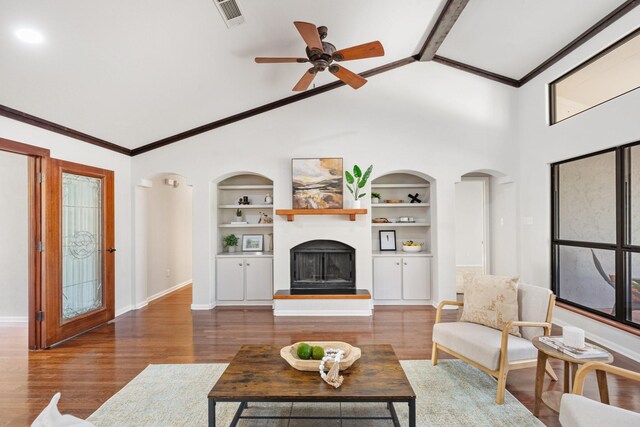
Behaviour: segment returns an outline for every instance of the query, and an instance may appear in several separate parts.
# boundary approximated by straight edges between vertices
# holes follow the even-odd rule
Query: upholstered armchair
[[[475,323],[461,321],[453,322],[441,322],[442,309],[447,306],[464,306],[464,302],[444,301],[439,304],[432,336],[432,365],[438,365],[438,352],[441,350],[495,377],[498,381],[496,399],[496,404],[503,404],[507,375],[510,370],[533,367],[537,365],[537,350],[530,341],[535,337],[550,334],[552,314],[555,303],[555,295],[548,289],[519,283],[517,291],[518,311],[518,320],[508,322],[501,330]],[[557,377],[547,362],[546,372],[556,382]],[[519,329],[521,337],[515,336],[509,333],[514,326]]]
[[[593,371],[600,371],[620,376],[640,382],[640,373],[627,370],[599,362],[591,362],[583,365],[577,370],[572,393],[563,394],[561,401],[559,420],[563,427],[583,427],[588,426],[609,427],[640,425],[640,414],[592,400],[583,396],[584,383],[587,375]]]

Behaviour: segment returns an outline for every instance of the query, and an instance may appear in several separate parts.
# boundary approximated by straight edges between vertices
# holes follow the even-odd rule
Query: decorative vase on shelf
[[[380,199],[378,198],[372,198],[371,201],[372,204],[378,204],[380,203]]]
[[[360,209],[361,207],[361,200],[352,200],[352,209]]]
[[[227,249],[228,249],[228,253],[235,253],[236,249],[236,247],[234,246],[228,246]]]
[[[273,203],[273,199],[270,193],[265,196],[265,204],[269,205]]]

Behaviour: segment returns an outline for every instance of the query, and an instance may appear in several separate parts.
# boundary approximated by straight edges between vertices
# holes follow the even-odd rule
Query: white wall
[[[486,255],[485,250],[486,240],[486,220],[488,197],[488,178],[463,178],[462,182],[455,183],[456,221],[456,267],[473,267],[478,271],[484,273],[486,265],[485,260]]]
[[[640,9],[636,8],[625,16],[530,82],[518,89],[518,110],[517,143],[519,150],[519,172],[516,180],[519,184],[520,232],[520,247],[519,254],[522,278],[527,281],[542,286],[550,286],[550,172],[549,163],[615,146],[640,140],[640,122],[637,115],[640,110],[640,90],[633,91],[557,124],[548,126],[547,83],[551,81],[635,29],[640,21]],[[564,310],[556,310],[556,318],[560,321],[567,321],[586,330],[588,335],[597,336],[602,340],[617,341],[626,347],[622,352],[640,359],[640,338],[624,332],[625,340],[619,340],[620,332],[609,327],[595,326],[593,322],[581,316],[568,316]]]
[[[115,172],[115,243],[117,250],[115,254],[115,306],[117,315],[131,309],[132,299],[132,231],[131,206],[133,201],[131,187],[131,158],[127,156],[107,150],[73,139],[0,116],[0,137],[40,147],[51,149],[51,157],[111,170]]]
[[[169,170],[184,176],[193,186],[193,302],[195,308],[207,308],[214,304],[215,253],[217,246],[215,183],[237,171],[251,171],[274,180],[274,204],[277,209],[291,207],[291,157],[343,157],[345,166],[374,164],[373,178],[393,171],[413,170],[435,178],[436,206],[432,213],[434,248],[434,301],[455,297],[454,185],[466,171],[485,169],[502,170],[513,176],[516,167],[512,128],[515,89],[434,63],[417,63],[371,78],[369,83],[358,92],[346,87],[233,124],[133,158],[134,181]],[[301,230],[326,237],[339,234],[357,240],[356,249],[369,254],[371,250],[370,214],[351,224],[343,218],[304,218],[288,224],[280,217],[274,218],[274,289],[286,287],[289,281],[288,248],[297,237],[291,235]],[[367,256],[357,265],[358,287],[371,288],[371,257]]]
[[[0,183],[0,213],[0,322],[9,321],[26,322],[28,318],[28,225],[28,179],[27,156],[0,151]]]
[[[517,184],[503,177],[491,177],[490,182],[490,237],[490,273],[497,275],[510,276],[521,274],[518,265],[518,207]]]
[[[192,189],[180,175],[164,174],[155,177],[152,181],[152,186],[146,189],[148,206],[144,209],[147,213],[144,223],[147,229],[146,235],[147,239],[146,255],[147,261],[147,298],[153,299],[178,286],[190,283],[191,279],[192,235]],[[176,181],[180,184],[176,187],[165,185],[164,179],[171,179]]]

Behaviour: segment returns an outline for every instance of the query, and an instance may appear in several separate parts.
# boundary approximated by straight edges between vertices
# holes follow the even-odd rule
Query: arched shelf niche
[[[372,212],[373,298],[375,305],[426,305],[431,303],[431,273],[433,241],[432,230],[432,205],[435,180],[425,174],[409,171],[394,171],[373,179],[371,185],[371,193],[380,193],[380,200],[377,204],[372,200],[371,208]],[[419,252],[403,252],[403,242],[412,241],[423,245]],[[384,220],[389,222],[378,222]]]
[[[218,236],[217,249],[218,255],[229,254],[228,248],[224,247],[223,241],[224,237],[234,233],[240,241],[237,250],[242,251],[242,235],[263,235],[263,250],[257,252],[270,255],[273,247],[272,237],[273,223],[261,221],[261,217],[265,214],[268,218],[273,219],[273,181],[266,176],[248,172],[239,172],[227,176],[217,183],[217,218]],[[237,215],[239,210],[241,214],[239,218]]]

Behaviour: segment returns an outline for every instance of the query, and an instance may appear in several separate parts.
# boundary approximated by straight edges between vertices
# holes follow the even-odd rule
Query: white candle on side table
[[[576,327],[567,326],[563,328],[563,341],[566,346],[577,348],[585,348],[585,335],[584,330]]]

